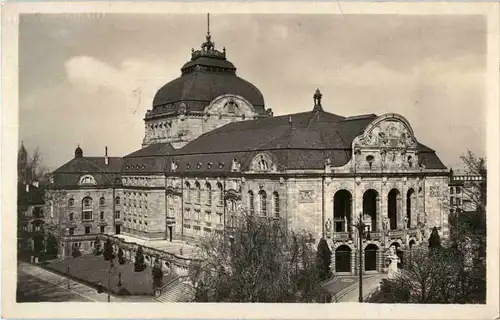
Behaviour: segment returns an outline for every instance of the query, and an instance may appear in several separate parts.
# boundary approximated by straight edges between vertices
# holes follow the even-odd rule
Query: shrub
[[[109,238],[105,241],[103,254],[104,260],[109,260],[113,259],[113,247],[111,242]]]
[[[96,238],[95,243],[93,254],[97,256],[102,254],[101,242],[100,241],[98,238]]]
[[[72,257],[75,258],[80,257],[82,255],[77,245],[75,243],[72,248]]]
[[[122,249],[123,248],[119,248],[118,255],[118,260],[121,265],[125,264],[126,260],[125,261],[124,253]]]
[[[325,239],[323,237],[319,242],[316,254],[316,259],[317,259],[316,263],[318,270],[319,276],[321,280],[325,280],[331,277],[332,273],[330,268],[331,262],[331,255],[332,253]]]
[[[146,267],[143,251],[143,250],[141,246],[140,245],[136,253],[134,265],[134,271],[136,272],[140,272],[147,268]]]

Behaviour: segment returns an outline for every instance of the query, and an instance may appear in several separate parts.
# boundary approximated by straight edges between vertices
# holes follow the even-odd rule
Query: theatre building
[[[328,103],[319,90],[311,93],[311,104],[304,106],[304,112],[278,116],[265,108],[264,99],[257,87],[236,75],[236,68],[226,57],[226,50],[217,51],[208,33],[200,50],[191,51],[191,59],[182,67],[180,76],[159,89],[145,118],[145,133],[142,148],[122,158],[85,157],[81,148],[76,148],[75,158],[53,172],[51,193],[59,195],[59,201],[51,201],[52,211],[57,213],[61,229],[69,239],[80,234],[122,234],[150,241],[197,242],[208,234],[222,231],[229,226],[236,213],[243,210],[249,214],[283,220],[288,228],[296,229],[307,228],[317,240],[324,236],[331,247],[333,272],[356,273],[357,232],[352,225],[360,218],[366,223],[370,236],[364,243],[366,270],[382,271],[386,249],[392,245],[404,248],[428,239],[432,227],[438,227],[443,237],[448,237],[448,210],[440,204],[448,190],[449,172],[432,149],[419,142],[409,122],[400,114],[339,115],[335,113],[336,106]]]

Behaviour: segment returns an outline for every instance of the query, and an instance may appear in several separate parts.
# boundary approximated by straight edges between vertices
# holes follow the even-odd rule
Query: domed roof
[[[250,102],[259,114],[265,114],[264,101],[262,94],[254,85],[236,75],[236,68],[231,62],[226,59],[226,51],[224,47],[222,52],[215,49],[209,32],[206,37],[206,41],[201,45],[201,50],[192,50],[191,60],[184,64],[181,69],[182,75],[178,78],[168,83],[158,90],[153,100],[153,113],[156,109],[167,108],[171,111],[175,111],[170,108],[177,109],[179,102],[184,102],[190,111],[202,111],[204,107],[217,97],[224,94],[232,94],[241,96]]]

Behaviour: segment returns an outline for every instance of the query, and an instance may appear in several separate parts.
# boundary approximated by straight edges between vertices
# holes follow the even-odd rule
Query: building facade
[[[439,227],[444,238],[448,236],[448,209],[442,206],[443,195],[448,192],[449,172],[432,149],[418,142],[410,123],[401,115],[392,113],[380,115],[370,114],[346,117],[325,111],[319,89],[313,94],[313,102],[304,112],[275,117],[271,110],[265,108],[263,96],[255,86],[237,76],[235,66],[226,59],[226,50],[216,51],[209,32],[200,50],[192,51],[191,58],[181,69],[181,76],[162,87],[154,98],[152,108],[145,115],[145,133],[142,149],[120,158],[98,157],[84,157],[82,149],[77,147],[74,158],[52,173],[49,199],[51,218],[59,223],[62,234],[69,240],[72,236],[99,234],[125,234],[143,239],[196,242],[212,232],[223,232],[239,212],[285,221],[287,228],[310,230],[317,242],[324,236],[332,249],[332,269],[338,273],[356,273],[357,234],[352,224],[361,218],[368,226],[371,238],[364,241],[365,270],[383,271],[385,250],[392,245],[403,247],[426,241],[433,227]]]

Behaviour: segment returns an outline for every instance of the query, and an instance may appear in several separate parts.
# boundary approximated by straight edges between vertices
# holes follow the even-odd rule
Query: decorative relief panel
[[[440,195],[440,187],[438,186],[430,186],[429,193],[430,191],[430,197],[439,197]]]
[[[314,201],[314,199],[313,190],[300,190],[299,193],[299,202],[302,203],[313,203]]]

